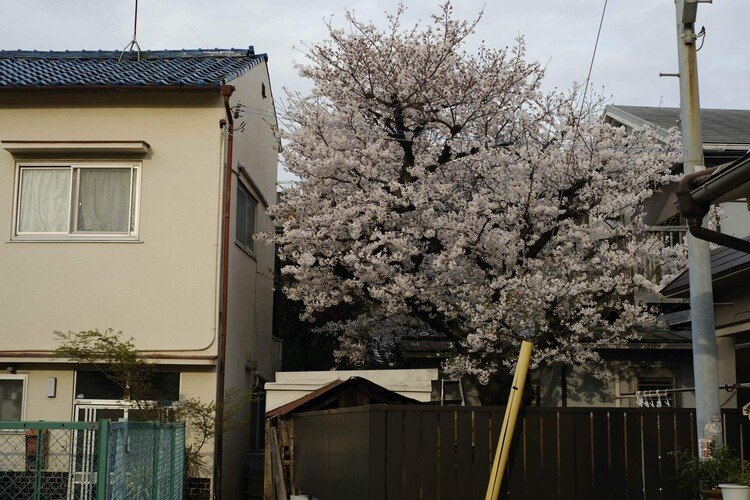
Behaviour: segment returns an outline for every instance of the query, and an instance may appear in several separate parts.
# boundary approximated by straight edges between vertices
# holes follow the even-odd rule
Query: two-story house
[[[132,338],[141,355],[157,365],[164,399],[199,398],[204,401],[220,401],[231,387],[250,392],[279,369],[280,349],[272,337],[274,248],[254,241],[253,234],[275,230],[265,210],[275,198],[278,148],[275,115],[266,56],[251,49],[247,50],[195,50],[136,52],[0,52],[0,367],[0,420],[74,420],[127,417],[128,403],[98,372],[55,358],[56,340],[52,332],[112,329]],[[246,426],[230,430],[205,449],[206,477],[222,478],[214,484],[229,499],[243,496],[247,451],[262,447],[262,433],[248,431]]]
[[[616,376],[608,380],[602,380],[579,368],[545,372],[536,382],[539,386],[542,405],[599,406],[636,406],[634,392],[640,390],[687,389],[694,387],[687,270],[662,289],[661,296],[650,298],[654,306],[660,307],[667,327],[643,333],[640,341],[600,349],[602,357],[613,365],[617,365]],[[742,252],[721,247],[712,251],[712,261],[719,356],[719,383],[750,382],[750,321],[750,293],[745,283],[750,260]],[[750,110],[702,109],[701,113],[703,128],[703,149],[707,167],[722,165],[738,159],[750,151]],[[667,245],[683,242],[687,229],[684,218],[680,216],[676,201],[677,182],[663,187],[645,202],[646,221],[652,231],[660,235]],[[666,137],[672,127],[679,127],[680,112],[679,108],[612,105],[606,108],[603,119],[611,125],[625,127],[629,130],[651,127],[659,136]],[[721,232],[739,237],[750,236],[750,214],[746,200],[730,200],[721,204],[719,223]],[[725,407],[735,407],[750,401],[750,390],[722,393],[722,402]],[[670,397],[669,404],[687,407],[694,406],[694,394],[687,390]],[[675,165],[675,173],[682,172],[681,165]]]

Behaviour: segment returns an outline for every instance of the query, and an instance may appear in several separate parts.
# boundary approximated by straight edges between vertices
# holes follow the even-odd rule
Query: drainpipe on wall
[[[227,325],[228,291],[229,243],[231,202],[233,137],[234,126],[232,110],[228,101],[236,87],[229,85],[222,85],[220,89],[226,112],[226,127],[227,135],[226,158],[224,173],[224,190],[222,220],[222,236],[220,290],[219,321],[216,396],[216,415],[214,445],[214,500],[222,500],[222,472],[224,397],[225,389],[225,370]]]
[[[680,212],[687,220],[689,231],[697,238],[744,252],[750,254],[750,242],[721,232],[709,229],[703,226],[703,219],[709,212],[711,202],[722,196],[741,183],[747,182],[750,175],[750,164],[744,156],[741,163],[735,163],[742,168],[730,171],[732,175],[717,175],[722,178],[714,180],[712,174],[720,174],[717,166],[684,175],[679,182],[679,187],[677,193],[678,205]],[[701,184],[705,177],[709,179]]]

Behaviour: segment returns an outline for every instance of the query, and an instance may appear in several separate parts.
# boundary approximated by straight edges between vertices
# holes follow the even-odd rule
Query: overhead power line
[[[29,17],[46,10],[58,4],[63,2],[65,0],[57,0],[45,6],[33,11],[21,16],[1,25],[0,24],[0,29],[4,28]]]
[[[588,72],[585,82],[583,95],[581,105],[581,113],[583,110],[585,101],[595,59],[602,29],[604,19],[608,3],[608,0],[604,0],[604,3],[600,19],[596,37],[592,55]]]

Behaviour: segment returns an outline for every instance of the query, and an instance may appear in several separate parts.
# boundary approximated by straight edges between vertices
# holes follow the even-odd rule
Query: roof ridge
[[[251,45],[248,49],[189,49],[131,52],[113,51],[0,51],[0,90],[12,89],[79,87],[137,87],[204,86],[215,87],[232,81],[268,59],[267,54],[256,54]]]
[[[140,59],[162,59],[185,58],[218,57],[262,57],[266,54],[256,54],[252,46],[248,49],[224,48],[205,49],[201,48],[195,49],[167,49],[135,51],[124,52],[120,50],[56,50],[45,51],[16,49],[18,50],[0,50],[0,58],[25,58],[48,59],[106,59],[123,56],[128,59],[135,58],[140,55]]]
[[[606,107],[610,107],[618,109],[637,108],[653,110],[673,110],[678,111],[681,109],[679,107],[671,106],[659,106],[637,105],[611,104]],[[746,112],[750,112],[750,109],[728,108],[711,108],[701,107],[701,112],[708,111],[714,111],[725,112],[729,111]]]

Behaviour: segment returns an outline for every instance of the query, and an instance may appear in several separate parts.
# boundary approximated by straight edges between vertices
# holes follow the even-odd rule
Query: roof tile
[[[702,108],[701,112],[703,139],[704,143],[733,144],[750,144],[750,110],[722,109],[708,109]],[[666,130],[680,125],[680,108],[614,105],[613,107],[637,117],[657,127]]]
[[[0,88],[88,86],[158,87],[165,86],[199,86],[216,87],[231,81],[268,58],[264,53],[256,55],[252,49],[247,50],[227,49],[213,49],[146,51],[140,52],[140,58],[136,52],[104,51],[52,51],[48,52],[28,51],[0,51]]]

